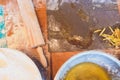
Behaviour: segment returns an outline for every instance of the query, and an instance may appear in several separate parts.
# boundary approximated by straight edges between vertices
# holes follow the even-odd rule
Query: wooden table
[[[65,52],[53,53],[49,53],[48,50],[48,45],[47,44],[42,48],[44,48],[45,54],[48,60],[49,66],[47,69],[49,75],[48,76],[48,80],[49,80],[52,75],[52,79],[50,80],[54,80],[53,79],[56,74],[56,73],[60,67],[61,67],[64,62],[74,55],[82,51],[70,52]],[[35,8],[39,22],[41,26],[43,34],[44,34],[44,36],[46,43],[48,43],[47,32],[47,22],[46,7],[46,3],[42,2],[44,3],[39,3],[35,2],[40,0],[38,0],[33,0],[33,1],[35,4]],[[4,5],[8,2],[13,2],[16,0],[1,0],[0,3]],[[30,55],[32,54],[29,55],[37,58],[37,55],[34,51],[30,50],[31,53],[32,51],[34,55]],[[17,6],[16,5],[15,3],[13,7]],[[106,51],[111,52],[109,50]],[[110,53],[114,53],[116,52],[112,52]],[[120,54],[119,52],[118,54]]]
[[[56,74],[59,69],[64,63],[66,61],[71,57],[79,53],[80,52],[82,51],[78,51],[76,52],[63,52],[55,53],[51,53],[51,62],[52,66],[51,64],[52,72],[52,78],[54,78]]]

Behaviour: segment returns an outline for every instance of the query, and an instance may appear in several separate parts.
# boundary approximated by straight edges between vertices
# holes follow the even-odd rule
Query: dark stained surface
[[[111,48],[111,46],[110,46],[104,42],[100,42],[102,41],[95,35],[93,35],[93,31],[96,29],[102,28],[105,27],[112,26],[115,24],[120,23],[120,15],[118,9],[116,0],[57,0],[56,2],[53,0],[55,2],[52,2],[52,0],[50,0],[47,3],[48,3],[48,7],[47,5],[48,11],[47,9],[48,15],[48,27],[49,45],[49,50],[53,52],[62,51],[74,51],[84,49],[98,49]],[[51,1],[51,5],[50,2],[50,1]]]

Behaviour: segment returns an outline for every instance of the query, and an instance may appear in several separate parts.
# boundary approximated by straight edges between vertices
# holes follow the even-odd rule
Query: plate
[[[120,61],[114,57],[105,53],[100,51],[93,50],[91,51],[86,51],[78,54],[72,57],[62,65],[62,66],[58,71],[54,79],[55,80],[63,80],[64,77],[69,70],[76,65],[80,63],[87,62],[91,62],[97,64],[102,67],[106,69],[108,72],[108,73],[112,75],[112,78],[117,78],[114,80],[119,80],[120,78]],[[115,77],[116,76],[118,77]]]
[[[41,74],[38,69],[36,65],[34,63],[28,56],[21,52],[16,50],[5,48],[0,48],[0,80],[42,80]]]

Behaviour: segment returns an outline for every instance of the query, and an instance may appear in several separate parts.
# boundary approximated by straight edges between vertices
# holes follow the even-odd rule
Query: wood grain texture
[[[42,49],[40,46],[45,44],[42,34],[39,24],[37,20],[37,19],[34,9],[33,4],[31,0],[17,0],[18,2],[18,4],[22,18],[23,20],[26,25],[26,30],[29,37],[30,43],[32,48],[36,48],[37,52],[38,52],[39,60],[43,66],[44,67],[46,68],[48,65],[47,66],[47,61]]]
[[[19,50],[23,52],[29,56],[30,57],[34,59],[34,58],[38,60],[40,62],[41,62],[40,59],[41,61],[40,57],[41,51],[39,51],[39,54],[36,48],[32,48],[30,47],[29,38],[26,31],[26,24],[24,24],[24,22],[21,16],[20,10],[18,6],[17,0],[0,0],[0,5],[3,5],[5,9],[5,19],[7,34],[7,39],[8,47],[11,48]],[[41,20],[39,21],[40,25],[43,25],[39,27],[43,28],[42,29],[42,30],[45,40],[47,40],[47,27],[46,25],[48,24],[42,22],[47,22],[46,17],[46,13],[44,17],[42,15],[44,12],[42,12],[47,10],[45,9],[43,9],[46,5],[43,6],[43,4],[39,9],[41,12],[40,11],[41,15],[36,15],[38,16],[36,17],[41,16],[42,18],[43,19],[39,19],[40,17],[37,19]],[[44,51],[44,53],[43,52],[41,53],[45,54],[46,57],[44,57],[48,59],[49,66],[46,68],[46,72],[45,72],[47,80],[50,80],[50,53],[48,52],[47,45],[46,45],[42,47]],[[36,0],[32,0],[36,2],[36,4],[40,3]],[[38,13],[37,10],[36,13]]]
[[[27,32],[28,32],[29,39],[30,41],[31,47],[35,47],[40,46],[45,44],[41,30],[37,19],[36,14],[34,10],[33,4],[31,0],[17,0],[21,15],[24,23],[25,23]]]
[[[44,36],[43,36],[46,43],[44,46],[42,46],[42,47],[44,51],[44,53],[48,61],[48,67],[46,68],[48,71],[47,76],[48,74],[47,80],[52,80],[51,77],[51,73],[52,75],[51,70],[51,56],[50,58],[51,54],[51,53],[48,52],[48,44],[47,43],[49,42],[48,39],[48,35],[47,31],[48,33],[47,24],[47,18],[46,5],[46,0],[33,0],[34,6],[38,20],[41,27],[42,32]]]
[[[0,5],[5,5],[7,1],[8,0],[0,0]]]
[[[66,61],[74,55],[75,55],[80,52],[83,52],[81,51],[78,51],[74,52],[59,52],[50,54],[52,55],[52,61],[51,59],[52,65],[52,77],[54,80],[54,78],[56,74],[59,69],[65,62]]]

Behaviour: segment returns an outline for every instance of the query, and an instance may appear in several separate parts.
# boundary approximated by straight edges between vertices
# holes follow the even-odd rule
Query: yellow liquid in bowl
[[[64,79],[62,80],[112,80],[106,70],[100,66],[96,64],[88,62],[84,62],[86,63],[82,63],[75,66],[71,69],[69,70],[67,74],[66,74]]]

